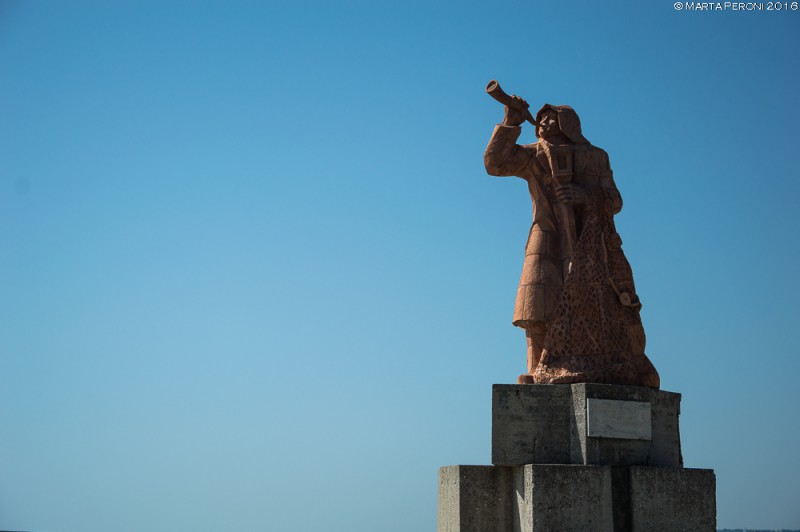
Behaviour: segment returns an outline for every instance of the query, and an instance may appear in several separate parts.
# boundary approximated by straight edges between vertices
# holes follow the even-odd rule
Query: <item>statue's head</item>
[[[549,104],[545,104],[538,112],[536,116],[536,121],[540,124],[536,129],[536,136],[545,139],[552,138],[560,134],[562,134],[573,143],[588,143],[588,140],[582,135],[580,120],[574,109],[568,106],[556,106]]]

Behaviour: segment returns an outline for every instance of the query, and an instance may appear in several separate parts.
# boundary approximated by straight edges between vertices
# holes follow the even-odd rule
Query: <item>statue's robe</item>
[[[523,268],[514,309],[513,324],[522,328],[544,325],[547,331],[541,358],[533,374],[536,383],[562,383],[591,382],[659,387],[659,376],[644,353],[645,339],[630,266],[621,249],[621,240],[615,229],[613,217],[623,206],[605,151],[585,142],[570,144],[573,173],[571,182],[583,192],[583,201],[571,207],[578,236],[570,253],[565,238],[565,221],[556,196],[556,183],[552,170],[552,145],[543,140],[529,145],[516,145],[521,127],[497,125],[484,155],[487,172],[497,176],[519,176],[527,181],[533,206],[533,221],[526,246]]]

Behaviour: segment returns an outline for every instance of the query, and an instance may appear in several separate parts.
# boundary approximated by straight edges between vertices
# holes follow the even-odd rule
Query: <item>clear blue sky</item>
[[[486,176],[481,155],[503,108],[483,93],[490,78],[533,103],[571,104],[582,117],[586,138],[608,151],[626,206],[616,219],[643,303],[649,356],[661,373],[663,389],[683,393],[681,424],[685,464],[717,470],[719,527],[800,528],[797,391],[800,282],[798,275],[800,12],[678,12],[670,0],[639,2],[347,2],[2,1],[0,12],[0,529],[71,532],[166,530],[373,531],[435,531],[438,466],[490,463],[490,385],[513,382],[524,366],[524,334],[510,324],[531,208],[524,181]]]

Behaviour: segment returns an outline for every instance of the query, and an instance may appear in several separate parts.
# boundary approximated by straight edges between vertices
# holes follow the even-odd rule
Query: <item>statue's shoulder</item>
[[[608,153],[603,149],[593,145],[589,143],[581,143],[575,145],[575,150],[596,161],[600,161],[604,162],[608,165],[609,158]]]
[[[574,144],[574,149],[580,151],[591,152],[601,154],[606,154],[605,150],[594,145],[588,142],[580,143]]]
[[[544,153],[545,149],[545,143],[538,139],[537,141],[529,144],[525,144],[521,145],[522,148],[536,152],[537,154]]]

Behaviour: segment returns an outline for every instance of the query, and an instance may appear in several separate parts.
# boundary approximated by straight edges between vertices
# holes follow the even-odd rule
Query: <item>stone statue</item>
[[[641,304],[635,290],[631,268],[621,248],[622,242],[612,218],[623,208],[621,196],[615,184],[606,151],[592,145],[582,134],[578,114],[570,107],[545,104],[533,118],[524,99],[505,94],[495,80],[487,86],[487,92],[505,105],[505,118],[495,128],[484,155],[485,169],[492,176],[516,176],[526,180],[533,204],[533,221],[525,250],[525,257],[514,310],[513,324],[526,330],[527,342],[527,373],[518,376],[518,384],[600,383],[644,386],[659,389],[660,380],[657,372],[645,354],[645,336],[639,313]],[[538,142],[524,145],[515,144],[526,120],[533,124]]]

